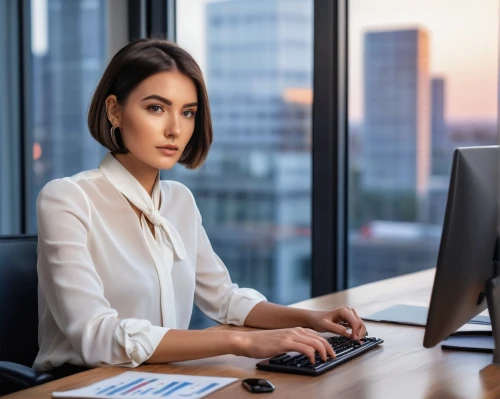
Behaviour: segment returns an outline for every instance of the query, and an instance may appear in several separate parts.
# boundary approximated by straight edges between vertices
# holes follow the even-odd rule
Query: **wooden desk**
[[[366,398],[401,399],[416,398],[463,399],[482,398],[500,398],[500,367],[490,365],[492,354],[443,351],[439,346],[432,349],[426,349],[422,347],[424,328],[376,323],[366,323],[370,334],[384,339],[382,346],[318,377],[309,377],[260,371],[255,368],[256,360],[229,355],[168,365],[146,365],[138,367],[138,371],[215,376],[234,377],[241,379],[253,377],[270,379],[276,387],[275,392],[264,397],[295,398]],[[366,315],[398,303],[415,303],[428,304],[434,272],[430,270],[387,280],[305,301],[292,306],[320,310],[346,305],[356,308],[359,315]],[[24,398],[49,399],[52,392],[77,388],[121,373],[125,369],[113,367],[104,369],[95,369],[57,381],[6,396],[7,399]],[[243,389],[241,383],[237,382],[208,397],[212,398],[255,398],[254,394],[249,393]],[[215,328],[237,328],[223,326]]]

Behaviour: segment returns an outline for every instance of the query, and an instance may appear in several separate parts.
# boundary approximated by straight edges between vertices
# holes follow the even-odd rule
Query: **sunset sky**
[[[351,120],[360,120],[362,116],[362,49],[364,31],[383,28],[392,29],[420,26],[426,29],[430,36],[430,61],[432,74],[446,78],[446,118],[451,121],[466,120],[495,120],[497,115],[499,25],[499,0],[350,0],[349,39],[350,58],[349,63],[349,97],[350,114]]]

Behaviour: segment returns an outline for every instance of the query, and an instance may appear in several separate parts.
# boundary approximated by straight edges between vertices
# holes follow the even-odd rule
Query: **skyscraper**
[[[445,108],[445,82],[444,78],[432,78],[432,98],[431,102],[432,108],[432,152],[439,152],[444,149],[445,145],[446,137]]]
[[[431,122],[432,150],[431,148],[432,160],[431,165],[432,175],[444,176],[448,178],[451,172],[451,168],[453,152],[448,135],[448,127],[446,123],[445,113],[446,101],[446,82],[444,78],[436,77],[431,80],[431,115],[432,124]],[[435,189],[433,184],[433,191]]]
[[[427,31],[420,29],[405,29],[403,30],[379,31],[366,32],[364,40],[364,110],[365,114],[364,125],[364,155],[363,186],[367,191],[415,193],[419,197],[424,196],[427,190],[430,167],[430,130],[431,126],[430,103],[429,42]]]

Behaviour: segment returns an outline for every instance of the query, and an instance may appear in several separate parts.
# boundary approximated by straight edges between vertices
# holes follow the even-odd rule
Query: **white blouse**
[[[33,366],[37,370],[49,370],[66,362],[78,365],[96,366],[111,365],[134,367],[149,359],[168,329],[188,329],[194,302],[209,318],[224,324],[243,325],[248,314],[255,305],[266,298],[253,289],[241,288],[232,283],[226,267],[213,251],[201,221],[201,217],[192,194],[187,187],[177,182],[156,180],[151,198],[140,184],[111,154],[107,154],[98,169],[86,171],[69,178],[57,179],[50,182],[41,190],[37,203],[38,231],[39,327],[39,352]],[[144,212],[140,220],[129,201]],[[146,218],[154,225],[154,237],[149,228]]]

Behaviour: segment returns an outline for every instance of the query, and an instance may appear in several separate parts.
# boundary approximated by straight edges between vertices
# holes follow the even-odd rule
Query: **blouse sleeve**
[[[104,295],[103,285],[94,265],[87,245],[91,228],[91,217],[90,206],[86,194],[76,183],[69,179],[58,179],[50,182],[42,189],[37,202],[37,212],[39,237],[38,246],[38,264],[39,288],[44,294],[48,307],[61,331],[81,356],[83,361],[89,366],[116,365],[134,367],[149,359],[165,334],[170,329],[151,325],[150,321],[138,319],[120,319],[116,310],[112,308]]]
[[[241,288],[236,284],[232,283],[228,270],[222,261],[215,253],[211,245],[201,221],[201,216],[198,209],[195,204],[197,216],[197,251],[196,280],[195,303],[208,317],[222,324],[231,324],[239,326],[243,326],[247,316],[255,305],[262,301],[266,301],[265,297],[254,289],[246,288]]]

